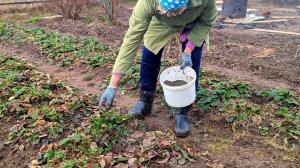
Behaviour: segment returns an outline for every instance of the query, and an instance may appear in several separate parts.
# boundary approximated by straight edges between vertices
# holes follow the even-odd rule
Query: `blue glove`
[[[191,55],[184,52],[182,54],[182,63],[180,67],[181,70],[185,68],[187,66],[192,67],[193,65],[191,57]]]
[[[115,97],[117,90],[117,88],[108,87],[102,95],[100,99],[99,106],[100,107],[102,106],[106,108],[106,110],[108,110],[112,107],[113,101]]]

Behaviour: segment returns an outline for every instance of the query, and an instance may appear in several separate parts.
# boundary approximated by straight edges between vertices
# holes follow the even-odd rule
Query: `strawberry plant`
[[[229,81],[231,82],[220,82],[214,83],[208,86],[208,88],[200,88],[198,92],[197,93],[198,101],[197,105],[198,104],[203,111],[206,111],[213,108],[218,108],[219,111],[226,111],[228,105],[235,104],[236,100],[245,98],[250,97],[251,91],[249,85],[239,82]]]
[[[92,57],[88,57],[83,60],[82,63],[90,65],[93,68],[95,68],[100,66],[103,67],[109,63],[113,63],[114,61],[115,60],[111,57],[108,57],[100,54],[96,54]]]
[[[37,28],[28,29],[21,27],[4,23],[0,23],[0,38],[7,42],[14,43],[25,43],[32,44],[38,47],[40,52],[44,55],[51,61],[60,61],[61,66],[71,66],[76,59],[80,59],[82,63],[89,65],[93,68],[100,67],[104,67],[108,64],[114,64],[114,56],[107,56],[107,54],[111,54],[109,47],[107,45],[100,43],[94,39],[87,38],[81,39],[76,37],[70,36],[64,36],[56,34],[52,32],[45,32],[43,29]]]
[[[129,73],[119,82],[120,87],[123,88],[130,88],[137,87],[140,79],[139,73],[140,69],[140,65],[139,64],[135,64],[131,69]]]
[[[290,91],[283,89],[276,89],[269,91],[264,91],[255,93],[259,96],[266,97],[267,97],[274,101],[276,103],[278,103],[282,105],[289,106],[298,106],[300,105],[296,98],[294,94],[293,95]]]

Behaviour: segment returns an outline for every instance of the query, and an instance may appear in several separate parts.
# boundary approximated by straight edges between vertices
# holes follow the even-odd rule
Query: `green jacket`
[[[217,12],[215,0],[191,0],[188,2],[187,9],[180,15],[172,17],[167,17],[166,14],[160,14],[159,8],[159,0],[139,0],[134,9],[129,21],[129,28],[125,36],[113,69],[113,73],[123,74],[127,74],[132,66],[135,57],[141,41],[144,36],[144,44],[146,48],[155,54],[157,54],[161,48],[163,48],[175,33],[181,33],[186,28],[192,29],[187,38],[195,45],[199,47],[201,46],[208,36],[210,30],[214,24],[217,16]]]

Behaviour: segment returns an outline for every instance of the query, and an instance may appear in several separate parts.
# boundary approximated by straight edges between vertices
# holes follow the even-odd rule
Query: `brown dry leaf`
[[[137,132],[139,131],[135,132],[135,133],[131,135],[131,138],[135,139],[139,139],[139,138],[143,137],[144,133],[142,132]]]
[[[24,150],[25,146],[23,144],[19,146],[19,150],[22,151]]]
[[[96,149],[98,147],[96,142],[91,142],[90,147],[92,149]]]
[[[114,167],[116,168],[128,168],[128,165],[124,163],[119,163],[119,164]]]
[[[146,146],[154,145],[155,143],[155,141],[156,137],[154,136],[150,136],[152,137],[149,137],[143,140],[143,145]]]
[[[106,124],[102,124],[101,128],[104,129],[108,128],[107,127],[107,125]]]
[[[149,160],[157,156],[156,152],[155,154],[154,151],[149,151],[144,157],[148,160]]]
[[[16,97],[13,96],[8,99],[10,101],[14,99]]]
[[[43,126],[47,123],[46,122],[45,120],[39,120],[37,121],[36,122],[37,126]]]
[[[164,159],[157,161],[157,163],[162,164],[163,164],[168,162],[170,158],[170,154],[168,152],[165,157],[164,158]]]
[[[97,162],[102,166],[100,167],[105,167],[106,166],[106,162],[104,158],[102,158]]]
[[[222,164],[214,163],[213,165],[212,163],[212,168],[224,168],[224,165]]]
[[[58,112],[63,112],[64,110],[65,109],[61,106],[60,106],[58,107],[57,108]]]
[[[41,152],[38,152],[36,156],[35,157],[36,161],[37,160],[43,159],[41,158],[43,157]]]
[[[39,161],[37,160],[32,160],[30,164],[32,165],[30,166],[36,166],[40,165]]]
[[[137,158],[132,158],[128,160],[128,164],[131,165],[135,165],[135,161],[136,163]]]
[[[195,154],[193,150],[191,149],[193,148],[187,148],[187,153],[188,151],[189,155],[193,157],[194,155],[195,157]]]
[[[170,157],[165,157],[165,158],[159,161],[156,161],[158,162],[156,163],[163,164],[168,162]]]
[[[88,138],[89,137],[85,134],[87,133],[81,132],[81,136],[84,138]]]
[[[30,101],[29,97],[24,97],[23,102],[28,102],[26,103],[30,102]]]
[[[109,163],[113,161],[113,158],[114,154],[110,152],[109,153],[104,156],[104,157],[107,163],[108,162]]]
[[[37,112],[38,110],[34,108],[30,108],[27,113],[28,115],[32,115],[33,112]]]
[[[74,90],[69,86],[65,86],[65,88],[70,92]]]
[[[123,156],[129,158],[133,157],[133,155],[129,153],[122,153]]]
[[[174,150],[172,150],[172,152],[173,156],[177,158],[178,157],[181,155],[180,153]]]
[[[43,138],[48,136],[48,134],[42,134],[44,135],[39,135],[39,138]]]
[[[165,148],[172,146],[171,145],[171,143],[167,140],[161,140],[159,143],[159,148],[162,148],[160,149]]]

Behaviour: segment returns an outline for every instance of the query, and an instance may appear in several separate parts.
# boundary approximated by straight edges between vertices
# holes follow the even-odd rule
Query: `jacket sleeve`
[[[113,73],[122,74],[127,74],[132,66],[135,57],[141,41],[142,41],[143,37],[147,30],[151,20],[152,16],[155,15],[155,5],[153,0],[139,0],[136,5],[130,18],[129,23],[129,28],[125,36],[114,66],[113,71]]]
[[[209,0],[202,14],[198,18],[192,28],[191,31],[188,36],[188,40],[192,42],[195,46],[200,47],[206,39],[212,27],[214,26],[216,18],[218,13],[216,7],[215,0]]]

